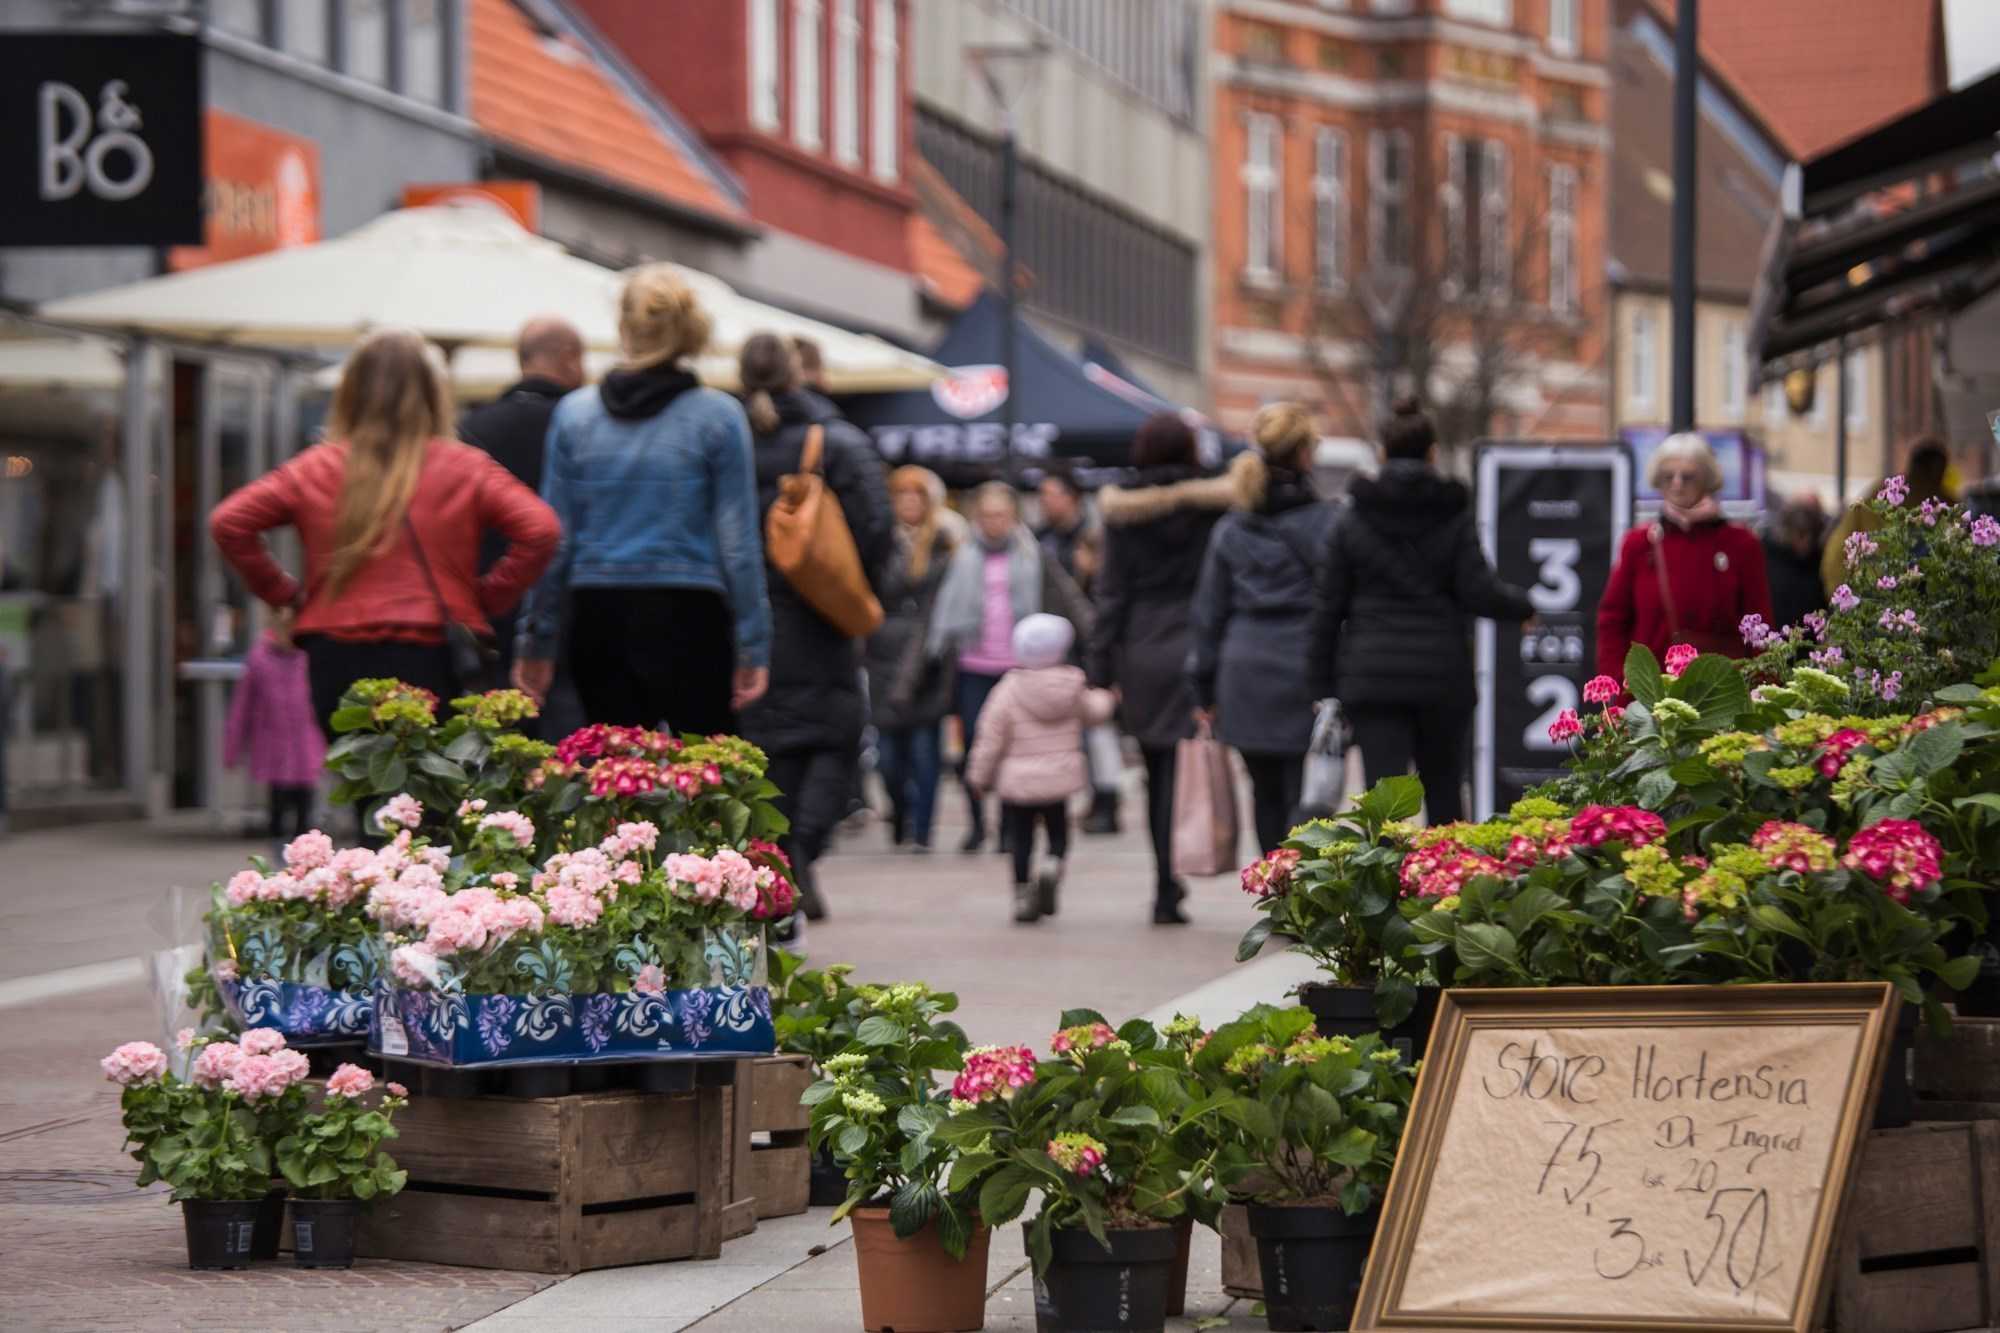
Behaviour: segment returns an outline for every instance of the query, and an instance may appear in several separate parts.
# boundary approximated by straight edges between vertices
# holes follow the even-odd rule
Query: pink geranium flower
[[[352,1063],[342,1063],[328,1079],[326,1089],[328,1095],[352,1098],[361,1097],[374,1088],[374,1077],[368,1070]]]
[[[197,1086],[212,1089],[220,1087],[243,1057],[243,1051],[233,1042],[213,1042],[203,1047],[191,1067],[190,1078]]]
[[[1622,683],[1607,674],[1600,674],[1587,681],[1583,688],[1582,697],[1586,702],[1602,704],[1616,702],[1623,691]]]
[[[268,1055],[286,1047],[286,1039],[282,1033],[274,1028],[251,1028],[243,1033],[237,1043],[246,1055]]]
[[[1547,732],[1551,741],[1558,744],[1568,742],[1583,734],[1583,726],[1576,709],[1565,708],[1560,710],[1554,722],[1549,725]]]
[[[1665,655],[1664,668],[1667,675],[1674,678],[1680,677],[1686,669],[1699,655],[1699,651],[1692,645],[1684,643],[1670,645]]]
[[[150,1042],[136,1041],[122,1044],[100,1061],[100,1066],[108,1080],[126,1086],[153,1081],[166,1072],[168,1061],[164,1052]]]

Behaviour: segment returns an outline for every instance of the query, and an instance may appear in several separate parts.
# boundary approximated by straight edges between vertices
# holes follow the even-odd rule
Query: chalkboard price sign
[[[1444,999],[1359,1301],[1355,1329],[1799,1330],[1814,1328],[1829,1253],[1884,1059],[1897,1001],[1886,983],[1829,985],[1452,991]]]

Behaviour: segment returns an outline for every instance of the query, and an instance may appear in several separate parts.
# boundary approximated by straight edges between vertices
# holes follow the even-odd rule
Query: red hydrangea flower
[[[1751,844],[1774,868],[1790,870],[1803,874],[1831,870],[1836,863],[1836,850],[1832,839],[1806,825],[1775,820],[1765,822],[1752,837]]]
[[[1399,880],[1407,896],[1436,900],[1460,893],[1465,882],[1482,875],[1501,877],[1507,869],[1496,859],[1468,848],[1457,842],[1447,839],[1413,851],[1406,856],[1399,871]]]
[[[1595,847],[1610,841],[1619,841],[1631,846],[1643,846],[1662,839],[1666,836],[1665,822],[1660,816],[1637,807],[1590,805],[1576,813],[1571,822],[1571,841],[1580,844]]]
[[[1933,885],[1942,877],[1942,847],[1917,821],[1890,819],[1861,830],[1851,837],[1843,864],[1877,880],[1891,900],[1907,905],[1912,895]]]
[[[1850,728],[1836,731],[1822,743],[1816,767],[1822,776],[1831,779],[1837,777],[1852,751],[1869,742],[1869,738],[1865,732]]]
[[[1268,853],[1240,871],[1240,881],[1243,891],[1259,899],[1284,895],[1290,891],[1292,874],[1300,858],[1300,854],[1296,849],[1281,848]]]

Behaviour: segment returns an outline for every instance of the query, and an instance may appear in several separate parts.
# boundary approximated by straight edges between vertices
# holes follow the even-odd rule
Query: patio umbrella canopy
[[[537,315],[560,314],[576,325],[591,351],[615,355],[619,347],[615,315],[621,274],[580,258],[492,210],[434,207],[398,210],[334,239],[49,302],[38,312],[49,320],[75,327],[270,348],[346,348],[380,327],[411,327],[451,350],[511,347],[522,324]],[[733,360],[748,335],[763,329],[819,342],[833,383],[849,392],[927,385],[939,372],[928,360],[885,343],[745,298],[714,276],[683,268],[679,270],[714,319],[714,338],[701,366],[709,378]]]

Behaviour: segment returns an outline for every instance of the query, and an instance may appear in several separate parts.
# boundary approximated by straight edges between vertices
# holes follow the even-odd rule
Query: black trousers
[[[270,789],[269,838],[276,843],[287,843],[310,830],[316,789],[310,786],[274,785]]]
[[[733,732],[737,724],[731,703],[734,669],[734,620],[723,597],[710,591],[669,588],[583,588],[572,590],[568,663],[589,722],[659,729],[704,735]]]
[[[768,755],[767,778],[781,790],[773,802],[790,821],[790,828],[780,841],[792,864],[802,908],[812,920],[824,915],[824,901],[818,891],[813,865],[827,849],[834,831],[845,814],[857,756],[851,748],[782,751]]]
[[[1405,775],[1413,763],[1425,792],[1425,807],[1429,824],[1436,825],[1463,819],[1462,785],[1465,774],[1465,750],[1472,710],[1383,706],[1353,710],[1349,715],[1355,739],[1361,749],[1366,782],[1371,786],[1386,778]]]
[[[1038,821],[1046,831],[1048,855],[1059,860],[1066,857],[1068,842],[1068,818],[1066,805],[1062,802],[1033,805],[1023,805],[1003,802],[1001,809],[1002,823],[1009,839],[1015,883],[1027,883],[1030,879],[1035,830]]]
[[[1172,873],[1172,842],[1176,749],[1170,745],[1163,747],[1142,747],[1147,786],[1147,810],[1149,829],[1156,865],[1156,893],[1160,902],[1177,902],[1183,891]]]
[[[306,652],[313,710],[329,740],[335,739],[329,722],[344,692],[358,679],[393,678],[434,692],[443,704],[458,693],[448,650],[441,644],[430,645],[396,641],[358,641],[313,634],[299,637],[296,644]],[[448,714],[440,707],[440,721]]]
[[[1246,753],[1241,754],[1252,784],[1253,818],[1261,855],[1277,849],[1288,835],[1293,824],[1303,783],[1303,754]]]

